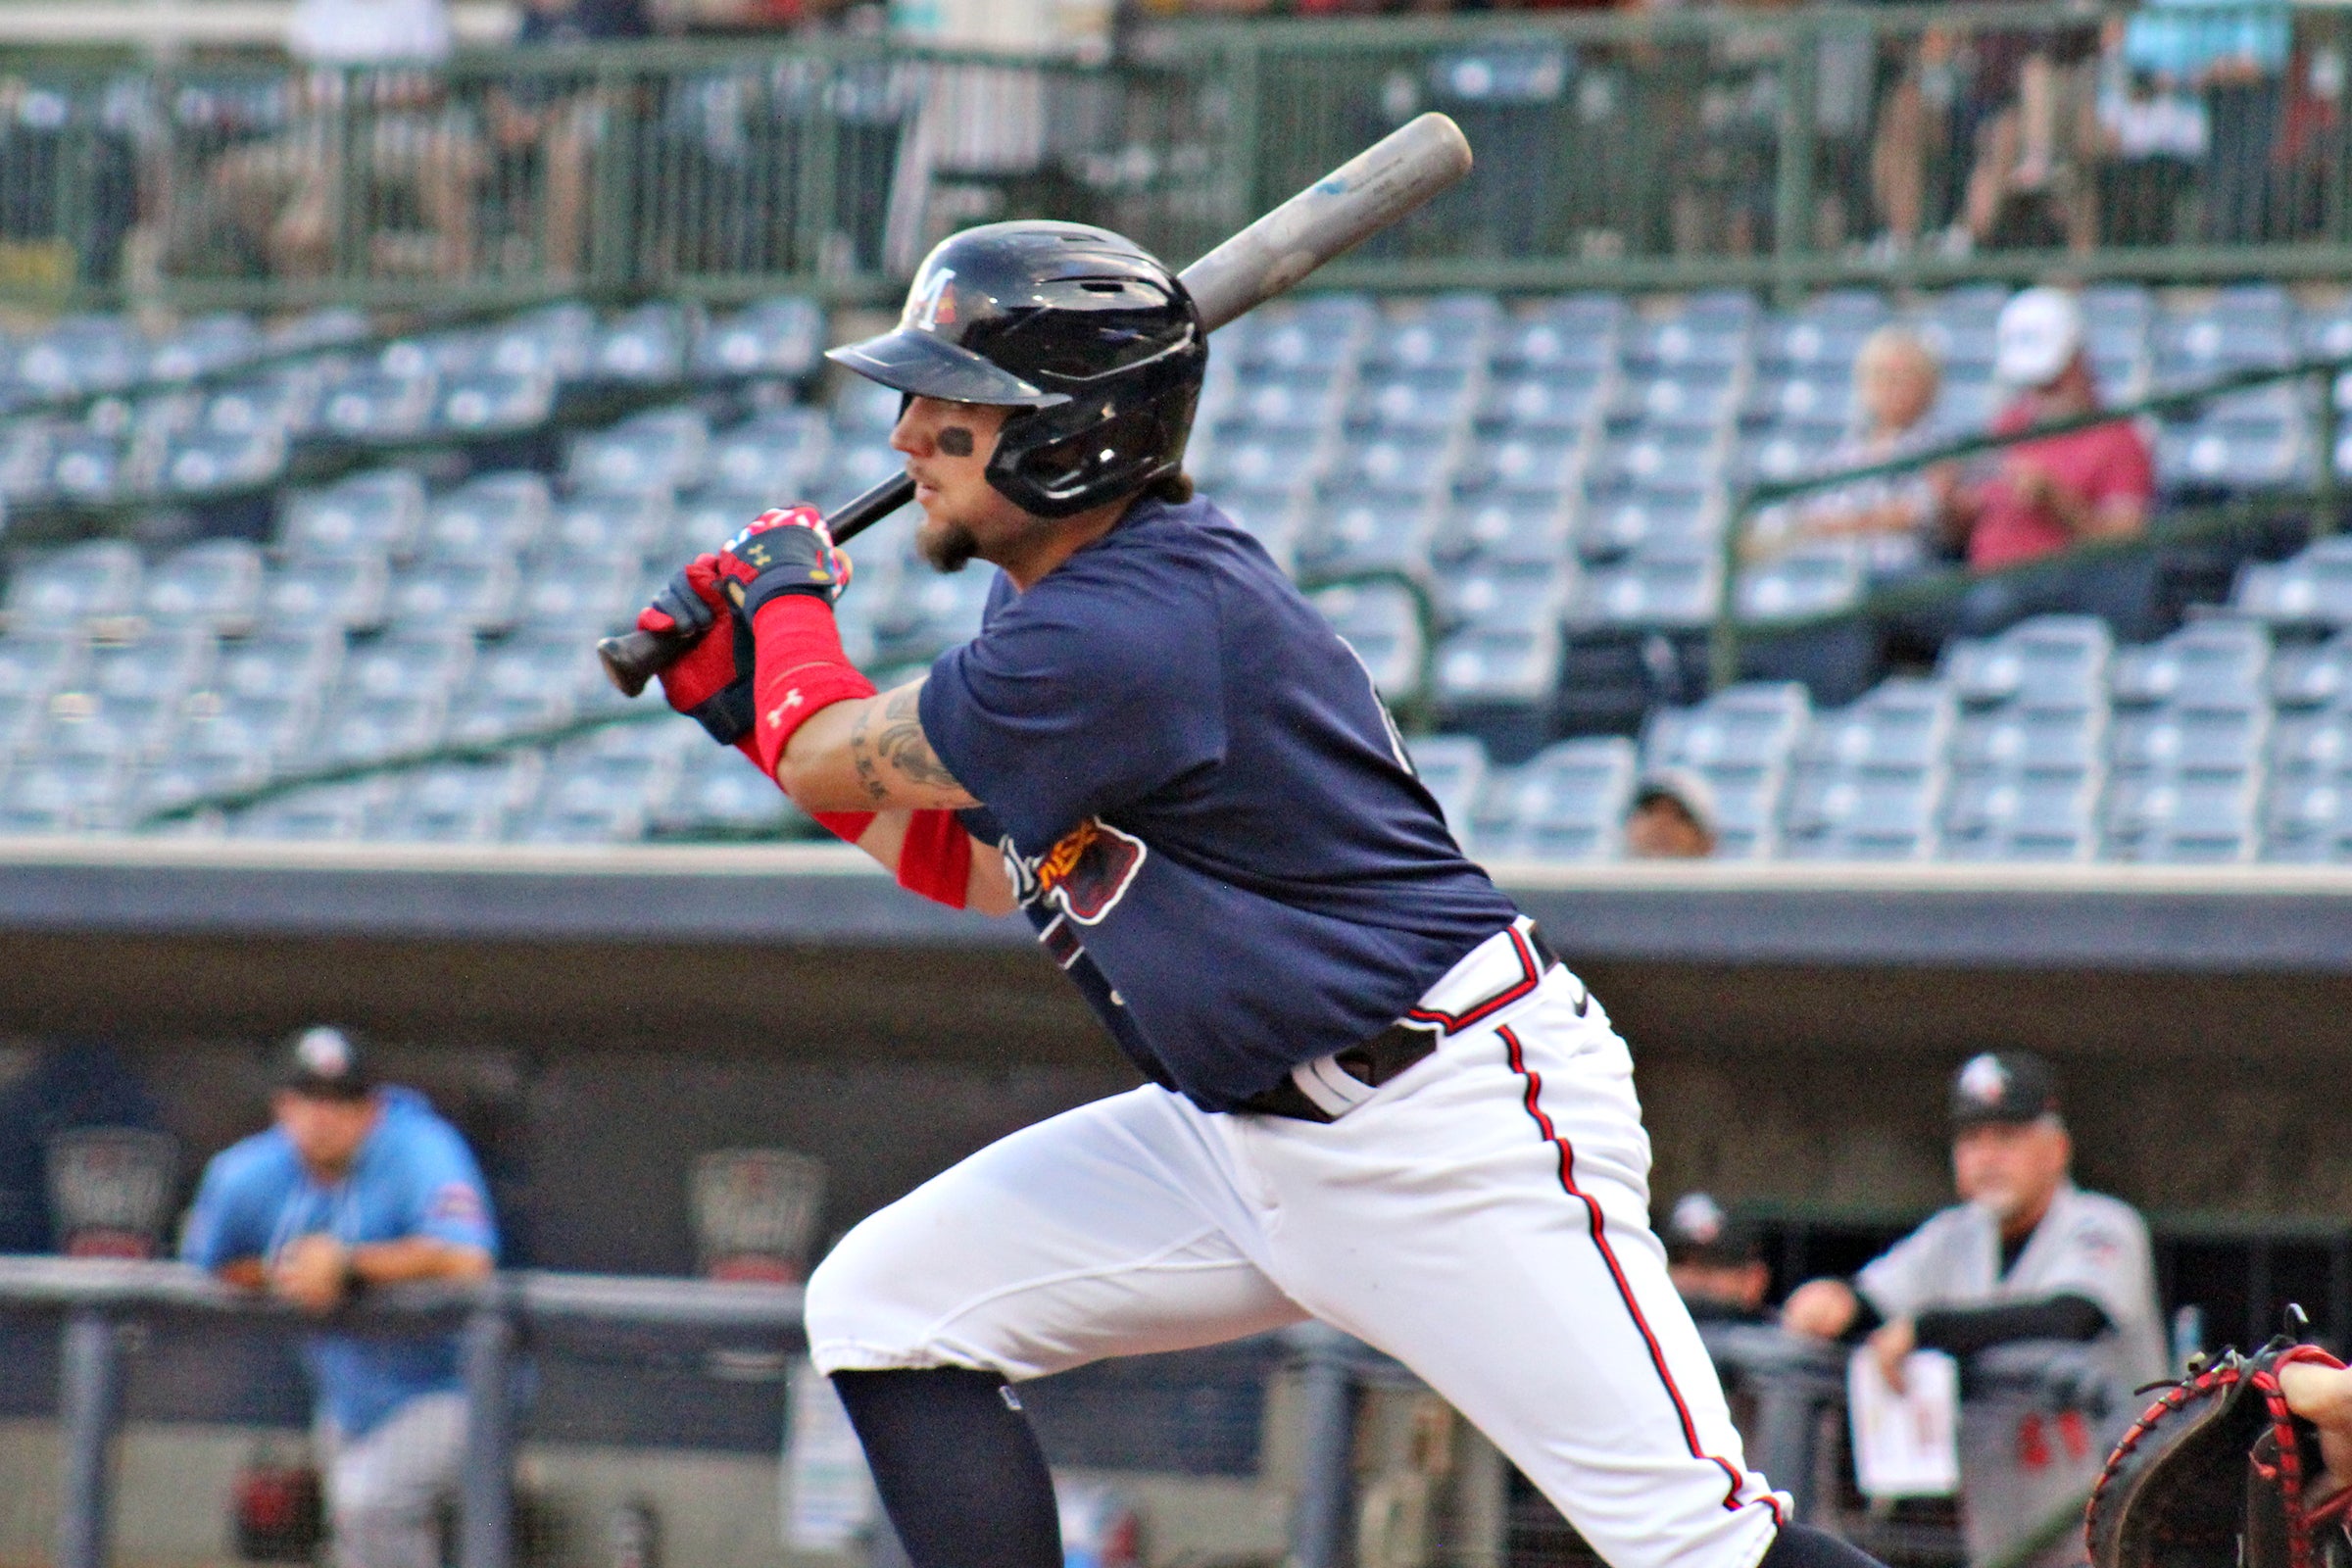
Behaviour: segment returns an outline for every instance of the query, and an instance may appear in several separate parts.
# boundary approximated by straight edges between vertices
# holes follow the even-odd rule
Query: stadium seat
[[[1849,542],[1829,541],[1822,544],[1800,547],[1740,573],[1738,588],[1739,612],[1743,619],[1763,622],[1799,619],[1833,613],[1858,602],[1868,582],[1862,553]]]
[[[37,730],[34,748],[40,757],[48,760],[102,760],[130,766],[162,754],[176,720],[175,705],[168,699],[145,695],[117,695],[76,692],[57,694],[49,703],[46,722]]]
[[[1531,373],[1572,369],[1614,373],[1624,337],[1633,318],[1626,300],[1611,294],[1588,294],[1532,302],[1509,314],[1493,340],[1492,362],[1498,372]]]
[[[2003,769],[1956,770],[1946,791],[1937,850],[1941,858],[1964,860],[2071,861],[2092,858],[2098,844],[2096,812],[2101,777],[2097,771],[2021,773]]]
[[[663,385],[682,380],[685,368],[689,326],[685,310],[674,303],[654,303],[624,313],[600,326],[589,348],[587,376],[600,381],[641,386]]]
[[[510,470],[476,476],[440,498],[430,508],[423,528],[424,557],[427,561],[465,565],[503,562],[511,564],[517,554],[537,541],[554,517],[553,492],[544,476],[525,470]]]
[[[487,843],[505,837],[514,813],[537,797],[545,767],[538,753],[524,752],[493,763],[445,764],[416,771],[399,784],[395,797],[366,823],[368,835],[379,839],[419,842]]]
[[[71,687],[78,678],[88,653],[87,643],[75,632],[59,630],[44,625],[20,623],[21,628],[0,637],[0,701],[44,702],[52,692]]]
[[[2258,773],[2249,767],[2234,773],[2153,773],[2116,777],[2110,780],[2105,809],[2106,858],[2172,863],[2230,862],[2254,858],[2260,843],[2257,821]]]
[[[251,630],[260,615],[265,567],[259,548],[243,540],[219,539],[188,546],[168,557],[144,575],[139,611],[146,619],[157,624],[198,623],[219,634],[239,635]]]
[[[2118,706],[2145,706],[2173,703],[2194,706],[2235,706],[2260,701],[2272,657],[2272,639],[2268,628],[2256,622],[2219,617],[2195,621],[2157,643],[2116,650],[2109,667],[2109,689]]]
[[[399,374],[379,368],[361,372],[343,379],[326,392],[318,409],[321,429],[341,440],[368,445],[389,445],[413,442],[428,432],[439,404],[439,379],[427,368]]]
[[[289,700],[314,697],[324,692],[340,670],[345,657],[345,639],[340,626],[313,622],[307,625],[281,625],[222,647],[213,672],[214,689],[224,697]]]
[[[1587,562],[1608,562],[1633,554],[1718,554],[1725,514],[1720,494],[1710,485],[1690,483],[1685,476],[1671,475],[1590,486],[1574,529],[1577,552]]]
[[[323,489],[292,492],[282,507],[278,536],[278,549],[291,560],[341,560],[363,555],[405,561],[420,547],[427,505],[425,488],[416,474],[402,468],[384,468],[353,475]]]
[[[1921,859],[1933,852],[1938,774],[1933,769],[1799,767],[1790,776],[1783,808],[1780,853],[1793,858],[1836,860]]]
[[[2232,593],[2230,606],[2240,613],[2281,627],[2332,630],[2352,626],[2352,539],[2332,538],[2320,540],[2284,563],[2251,563],[2241,568]]]
[[[143,370],[146,378],[168,382],[183,382],[232,369],[261,354],[264,346],[261,333],[250,317],[234,312],[202,316],[182,322],[162,341],[155,344]]]
[[[1470,292],[1442,295],[1392,306],[1373,328],[1361,353],[1360,369],[1371,378],[1434,370],[1472,371],[1487,359],[1490,335],[1502,324],[1503,315],[1498,301],[1492,293]]]
[[[1636,749],[1631,741],[1616,737],[1594,737],[1558,743],[1540,753],[1512,776],[1505,816],[1493,820],[1489,831],[1497,838],[1492,853],[1508,858],[1562,861],[1613,858],[1622,844],[1623,823],[1636,781]]]
[[[360,763],[381,761],[394,757],[422,751],[442,743],[447,725],[449,700],[437,693],[416,692],[339,702],[325,714],[319,729],[319,754],[334,762]]]
[[[2023,621],[1993,639],[1955,641],[1944,653],[1939,671],[1964,703],[1979,705],[2013,703],[2029,708],[2085,709],[2101,702],[2105,694],[2107,665],[2115,639],[2104,622],[2083,615],[2043,615]]]
[[[437,427],[457,438],[478,438],[535,430],[549,422],[555,412],[559,386],[555,373],[547,368],[513,371],[477,368],[452,374],[441,383],[433,420]]]
[[[1580,480],[1592,442],[1582,430],[1534,426],[1512,426],[1486,435],[1467,444],[1456,475],[1459,488],[1465,492],[1504,492],[1555,494],[1574,488]]]
[[[1584,434],[1600,418],[1612,394],[1614,371],[1573,367],[1497,376],[1489,386],[1475,416],[1478,423],[1487,430],[1523,432],[1549,431]]]
[[[1295,544],[1295,567],[1303,581],[1370,571],[1391,571],[1418,576],[1426,575],[1437,502],[1430,496],[1373,494],[1354,501],[1331,501],[1314,510]]]
[[[823,467],[831,453],[831,430],[821,412],[797,406],[766,410],[716,435],[710,442],[702,479],[710,486],[731,492],[762,495],[770,507],[801,500],[804,488]]]
[[[126,617],[137,612],[143,564],[135,547],[122,540],[96,540],[40,553],[22,560],[11,572],[4,604],[9,626],[20,629],[63,628],[91,621]]]
[[[442,625],[459,625],[475,634],[492,634],[512,628],[517,618],[520,575],[511,556],[477,560],[427,560],[399,571],[392,580],[389,597],[389,624],[394,628],[429,628]]]
[[[425,696],[444,698],[453,694],[470,674],[477,652],[473,638],[462,627],[444,626],[397,632],[347,651],[336,687],[336,704]]]
[[[365,838],[376,815],[388,805],[394,790],[389,780],[375,779],[352,783],[311,787],[284,795],[232,814],[226,825],[231,837],[299,841],[347,842]]]
[[[381,556],[297,561],[269,571],[263,591],[264,620],[270,626],[288,629],[325,626],[355,633],[381,628],[389,612],[391,571]]]
[[[2352,713],[2336,710],[2320,711],[2285,711],[2276,714],[2269,728],[2266,750],[2267,764],[2274,777],[2305,779],[2352,772]]]
[[[688,407],[651,410],[634,415],[605,430],[574,438],[566,459],[565,475],[571,485],[584,492],[641,493],[652,490],[675,491],[700,481],[709,452],[710,431],[702,413]]]
[[[1352,431],[1379,432],[1425,441],[1441,439],[1468,419],[1472,411],[1473,372],[1467,368],[1441,367],[1421,369],[1389,369],[1360,376],[1345,407],[1344,423]]]
[[[1569,494],[1565,491],[1476,491],[1463,495],[1440,519],[1428,543],[1432,561],[1454,568],[1494,570],[1531,569],[1548,566],[1567,559],[1571,548]]]
[[[790,800],[732,750],[705,746],[686,755],[679,775],[653,810],[650,827],[657,835],[703,838],[747,838],[820,837],[832,841],[791,804]]]
[[[255,775],[245,782],[259,782],[272,767],[294,760],[317,726],[318,692],[314,689],[286,696],[199,693],[188,702],[172,744],[172,754],[212,761],[239,761]]]
[[[1645,768],[1724,766],[1761,771],[1786,767],[1812,723],[1810,701],[1803,687],[1788,682],[1752,682],[1730,686],[1692,707],[1662,710],[1653,714],[1642,738],[1642,760]]]
[[[119,831],[124,826],[129,768],[122,759],[109,756],[49,756],[18,765],[0,781],[0,836]]]
[[[825,331],[824,316],[814,302],[799,296],[783,296],[754,303],[738,312],[710,320],[699,334],[692,348],[692,370],[698,379],[709,380],[760,376],[795,381],[816,368]]]
[[[1853,703],[1837,710],[1816,714],[1792,755],[1807,766],[1919,772],[1941,764],[1955,719],[1955,705],[1949,689],[1937,681],[1897,676],[1882,682]]]
[[[2275,861],[2331,863],[2352,862],[2352,782],[2335,773],[2273,779],[2260,808],[2263,831],[2262,858]]]
[[[1720,552],[1710,540],[1683,547],[1641,552],[1618,564],[1594,567],[1583,574],[1567,615],[1572,624],[1640,627],[1695,626],[1714,619],[1722,565]]]
[[[2096,766],[2103,757],[2108,717],[2104,704],[2077,709],[2012,707],[1989,711],[1962,713],[1953,730],[1948,757],[1955,767],[1972,769],[1990,768],[2035,772],[2053,771],[2074,772]]]

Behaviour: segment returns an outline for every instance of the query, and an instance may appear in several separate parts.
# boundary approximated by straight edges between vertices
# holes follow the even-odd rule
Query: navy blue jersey
[[[978,637],[937,660],[920,700],[923,730],[948,769],[982,805],[966,825],[1004,846],[1020,899],[1045,942],[1143,1070],[1209,1109],[1226,1109],[1276,1083],[1293,1066],[1358,1043],[1396,1020],[1459,958],[1513,920],[1515,908],[1459,851],[1433,799],[1415,778],[1363,664],[1250,538],[1208,503],[1141,500],[1114,528],[1021,594],[1000,577]]]

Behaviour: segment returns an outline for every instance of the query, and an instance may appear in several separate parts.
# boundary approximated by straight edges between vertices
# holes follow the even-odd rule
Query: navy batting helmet
[[[933,250],[916,274],[898,327],[890,332],[829,352],[833,361],[901,393],[1011,409],[986,472],[992,485],[1023,510],[1045,517],[1069,516],[1141,488],[1179,469],[1205,369],[1206,342],[1197,309],[1177,275],[1136,243],[1104,229],[1065,222],[1016,221],[980,226],[952,235]]]

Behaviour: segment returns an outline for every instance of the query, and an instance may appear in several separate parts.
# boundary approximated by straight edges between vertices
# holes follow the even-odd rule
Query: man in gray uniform
[[[1974,1056],[1957,1073],[1951,1094],[1955,1182],[1962,1202],[1936,1214],[1851,1279],[1809,1281],[1789,1296],[1782,1320],[1791,1331],[1827,1339],[1861,1340],[1899,1388],[1901,1360],[1914,1348],[1940,1349],[1964,1358],[1993,1347],[2025,1340],[2081,1342],[2103,1373],[2112,1413],[2132,1414],[2131,1391],[2168,1371],[2146,1227],[2134,1209],[2117,1199],[2079,1190],[2070,1179],[2072,1150],[2048,1064],[2028,1053],[1996,1053]],[[1971,1561],[1984,1562],[2080,1498],[2099,1473],[2111,1435],[2094,1431],[2082,1412],[1986,1398],[1964,1410],[1961,1441],[1965,1529]]]

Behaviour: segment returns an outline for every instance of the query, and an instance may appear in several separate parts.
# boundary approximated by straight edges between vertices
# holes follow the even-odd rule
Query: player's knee
[[[804,1293],[804,1313],[808,1344],[819,1368],[828,1373],[850,1367],[905,1364],[896,1358],[878,1359],[874,1352],[906,1349],[878,1344],[887,1324],[898,1315],[890,1310],[893,1281],[906,1279],[912,1261],[884,1243],[874,1217],[850,1231],[810,1275]]]

